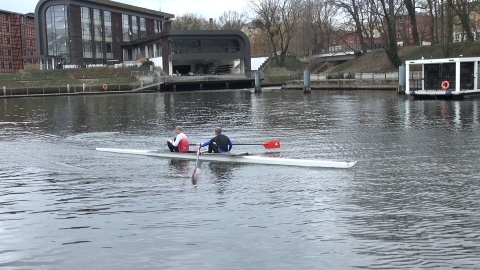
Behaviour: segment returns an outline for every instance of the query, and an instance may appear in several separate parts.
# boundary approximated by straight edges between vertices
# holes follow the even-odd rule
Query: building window
[[[8,50],[8,56],[12,56],[12,51],[10,50]]]
[[[455,42],[459,42],[460,40],[460,34],[458,33],[454,35],[454,40]]]
[[[81,19],[82,35],[82,39],[85,40],[90,40],[92,39],[91,24],[90,9],[86,7],[82,7],[81,10]]]
[[[113,59],[112,46],[113,39],[112,36],[112,21],[111,12],[105,11],[104,12],[104,30],[105,44],[106,52],[105,50],[106,55],[106,59]]]
[[[10,44],[11,40],[10,41],[10,37],[7,37],[6,42],[8,44]]]
[[[86,40],[84,40],[83,43],[83,54],[84,58],[93,58],[93,56],[92,41]]]
[[[105,41],[112,41],[112,20],[111,13],[107,11],[104,11],[104,29]]]
[[[123,14],[122,17],[122,23],[123,37],[123,41],[131,41],[131,34],[130,29],[129,16],[125,14]]]
[[[102,41],[103,39],[103,33],[102,24],[101,11],[97,9],[94,9],[93,12],[93,16],[94,34],[94,40],[97,41]]]
[[[95,58],[99,59],[103,59],[104,58],[103,51],[103,42],[99,41],[95,41]]]
[[[155,20],[155,33],[161,33],[162,31],[162,21],[159,20]]]
[[[146,36],[146,22],[145,18],[140,18],[140,38],[142,38]]]
[[[67,44],[68,38],[68,14],[66,5],[57,5],[55,6],[50,6],[46,11],[47,40],[47,44],[48,54],[54,56],[59,56],[66,59],[68,64],[69,60],[68,53],[69,53]]]
[[[131,16],[131,28],[132,40],[134,40],[138,39],[138,32],[139,28],[138,21],[138,17],[136,16]]]

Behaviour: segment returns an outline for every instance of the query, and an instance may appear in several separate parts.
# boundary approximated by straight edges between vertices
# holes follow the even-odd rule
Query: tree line
[[[185,30],[219,29],[244,31],[251,40],[252,54],[272,55],[279,66],[283,66],[287,54],[307,55],[313,50],[327,50],[334,44],[350,47],[360,54],[368,53],[369,45],[381,44],[392,64],[399,67],[402,63],[398,53],[398,42],[402,40],[404,45],[443,44],[447,45],[454,42],[454,32],[459,35],[459,41],[472,42],[480,38],[480,0],[249,0],[250,13],[231,11],[224,12],[218,19],[208,20],[197,14],[187,14],[177,17],[172,24],[172,29]],[[355,42],[350,38],[354,34]]]

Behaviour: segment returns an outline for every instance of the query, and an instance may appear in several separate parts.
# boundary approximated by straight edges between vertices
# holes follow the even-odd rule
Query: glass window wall
[[[154,21],[155,27],[155,33],[161,33],[162,31],[162,21],[156,20]]]
[[[138,21],[138,17],[136,16],[131,16],[131,27],[132,25],[131,31],[132,35],[131,36],[132,40],[134,40],[138,39],[138,32],[139,28]]]
[[[187,39],[179,39],[169,43],[170,48],[170,52],[176,54],[191,54],[214,53],[235,53],[240,51],[240,44],[238,40],[232,39],[215,39],[209,40]]]
[[[106,58],[109,59],[113,59],[113,55],[112,46],[113,46],[112,41],[112,21],[111,12],[105,11],[104,12],[104,25],[105,32],[104,30],[105,38]]]
[[[140,38],[142,38],[146,36],[146,22],[145,18],[140,18]]]
[[[94,35],[94,40],[97,41],[102,41],[103,39],[103,31],[102,24],[101,11],[98,9],[93,9],[93,17]]]
[[[125,14],[123,14],[122,17],[122,21],[123,37],[123,41],[131,41],[131,34],[130,25],[129,16]]]
[[[92,39],[93,41],[92,28],[91,19],[90,8],[85,7],[81,7],[81,25],[82,29],[83,51],[83,57],[86,58],[91,58],[93,57],[92,52]]]
[[[68,55],[69,51],[67,44],[68,38],[68,14],[66,5],[58,5],[47,8],[46,12],[47,48],[48,54],[54,56],[59,56],[65,59],[69,63]]]

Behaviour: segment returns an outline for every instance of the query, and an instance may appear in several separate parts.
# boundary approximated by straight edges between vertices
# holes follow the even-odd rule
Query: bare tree
[[[205,30],[209,29],[209,23],[203,16],[190,13],[188,13],[181,16],[176,17],[174,21],[173,19],[172,25],[172,29],[175,30]]]
[[[239,13],[235,11],[226,11],[220,16],[218,21],[219,27],[220,29],[227,30],[242,30],[242,28],[246,25],[247,17],[245,13]]]
[[[429,32],[431,41],[431,45],[434,45],[438,43],[437,39],[438,39],[436,34],[436,22],[435,17],[437,8],[436,1],[434,0],[427,0],[426,6],[427,12],[429,16],[430,25],[429,26]]]
[[[335,5],[336,5],[348,14],[349,14],[354,23],[355,32],[359,38],[359,42],[361,47],[362,53],[367,53],[367,48],[365,40],[364,32],[364,28],[363,21],[361,17],[365,10],[361,10],[362,4],[363,4],[362,0],[332,0]]]
[[[384,49],[392,65],[396,67],[400,66],[402,62],[398,54],[397,36],[396,29],[396,20],[398,11],[402,9],[401,2],[397,2],[394,0],[378,0],[375,2],[378,7],[378,29],[382,31],[383,41],[384,45]]]
[[[458,18],[463,29],[463,31],[466,36],[466,41],[471,42],[475,41],[475,38],[472,31],[470,19],[470,12],[474,9],[477,4],[478,6],[478,0],[474,1],[466,0],[450,0],[448,3],[458,17]]]
[[[417,25],[416,15],[416,11],[415,0],[404,0],[404,3],[409,16],[410,20],[411,31],[413,39],[413,45],[420,45],[419,35]]]
[[[299,19],[302,14],[302,0],[251,0],[250,5],[255,14],[256,18],[254,22],[255,25],[265,30],[273,50],[273,55],[277,65],[280,66],[284,66],[286,56],[292,39],[299,23]]]
[[[304,39],[308,39],[307,41],[316,49],[326,49],[330,47],[334,27],[337,21],[338,7],[334,5],[329,1],[305,0],[305,12],[302,19],[303,31],[305,32]]]

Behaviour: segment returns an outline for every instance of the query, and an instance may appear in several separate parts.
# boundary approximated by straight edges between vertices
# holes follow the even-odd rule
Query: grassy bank
[[[423,57],[426,59],[439,58],[460,57],[461,54],[464,57],[480,57],[480,42],[464,43],[445,44],[429,46],[419,46],[399,47],[399,55],[402,61],[420,59]],[[341,64],[332,67],[323,72],[329,73],[346,72],[393,72],[398,71],[398,68],[392,65],[383,49],[377,49]],[[299,80],[303,79],[303,70],[308,66],[293,57],[287,57],[284,67],[277,67],[273,61],[264,71],[266,77],[265,82],[282,84],[291,80]],[[323,63],[314,63],[318,66]]]
[[[399,47],[399,55],[402,61],[421,59],[421,58],[428,59],[441,58],[460,57],[461,54],[464,57],[480,57],[480,42],[475,42],[473,43],[462,43],[444,44],[429,46],[419,46]],[[373,72],[398,71],[398,68],[393,66],[388,59],[387,55],[383,49],[378,49],[334,67],[325,72]]]
[[[264,72],[265,74],[264,83],[278,84],[282,84],[287,81],[294,80],[298,80],[301,73],[306,68],[306,64],[302,62],[296,58],[292,56],[287,56],[285,60],[285,67],[280,67],[276,65],[275,61],[272,60],[269,65],[265,68]]]

